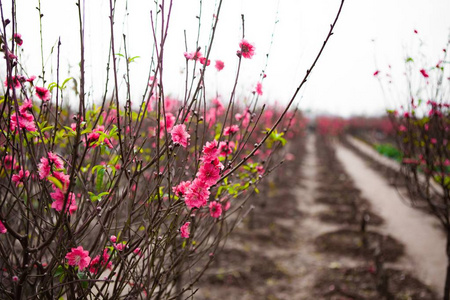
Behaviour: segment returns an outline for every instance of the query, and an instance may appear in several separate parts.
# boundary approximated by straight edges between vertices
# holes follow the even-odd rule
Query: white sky
[[[376,69],[387,70],[387,66],[391,64],[398,87],[402,85],[403,60],[407,53],[416,54],[415,43],[419,37],[425,42],[424,51],[433,63],[437,62],[441,49],[445,46],[450,30],[450,0],[347,0],[331,40],[307,84],[297,99],[301,109],[333,113],[342,115],[382,113],[394,100],[384,98],[378,83],[372,75]],[[245,14],[245,35],[247,40],[255,44],[256,54],[253,59],[243,61],[241,79],[238,89],[241,99],[248,97],[258,81],[268,52],[269,61],[263,86],[263,101],[273,103],[286,103],[291,97],[319,49],[340,4],[340,0],[224,0],[211,58],[212,62],[206,80],[206,92],[213,98],[217,91],[225,100],[230,93],[236,69],[237,58],[235,54],[242,35],[241,14]],[[51,54],[51,48],[61,36],[61,79],[77,75],[79,56],[78,15],[74,0],[41,0],[43,14],[44,48],[48,83],[55,81],[57,77],[49,78],[51,70],[56,70],[56,50]],[[132,66],[132,95],[135,103],[139,102],[146,83],[153,39],[150,24],[150,11],[155,10],[154,1],[129,0],[129,14],[122,28],[124,0],[119,0],[116,15],[116,29],[117,49],[124,32],[127,36],[129,56],[140,56]],[[165,90],[174,96],[183,95],[184,85],[184,29],[187,33],[189,51],[194,51],[198,20],[199,0],[174,0],[170,29],[166,47],[165,62]],[[96,101],[104,91],[109,37],[108,0],[86,1],[87,78],[91,101]],[[40,73],[39,17],[36,8],[38,1],[26,0],[17,3],[18,30],[24,38],[23,55],[26,69],[30,75]],[[208,42],[210,24],[216,0],[203,0],[202,19],[202,29],[199,44],[204,52],[204,47]],[[225,61],[225,69],[218,74],[213,65],[216,58]],[[273,45],[269,54],[272,33],[274,33]],[[68,65],[72,66],[71,75],[67,75]],[[5,3],[5,18],[10,17]],[[419,36],[413,34],[414,29],[419,30]]]

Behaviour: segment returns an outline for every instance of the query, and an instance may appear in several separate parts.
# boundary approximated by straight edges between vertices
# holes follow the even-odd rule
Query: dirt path
[[[406,247],[406,256],[403,260],[403,264],[420,279],[425,283],[433,287],[436,292],[442,294],[443,287],[445,276],[446,263],[445,251],[445,238],[443,233],[437,228],[438,224],[432,217],[405,205],[398,191],[394,188],[388,185],[386,181],[377,173],[369,168],[364,161],[347,149],[342,146],[336,145],[336,150],[337,156],[348,173],[354,181],[356,187],[360,189],[364,197],[370,201],[375,212],[385,219],[385,225],[383,225],[382,230],[391,235],[403,243]]]
[[[318,253],[314,245],[314,240],[323,233],[335,230],[338,226],[323,223],[318,218],[318,214],[324,209],[324,205],[317,204],[316,200],[318,183],[317,179],[318,163],[316,155],[315,142],[315,136],[311,134],[307,136],[306,151],[302,166],[302,186],[295,189],[295,193],[297,196],[298,209],[302,212],[303,216],[300,226],[296,226],[297,248],[294,250],[295,254],[292,260],[283,262],[295,275],[293,299],[311,299],[318,273],[321,270],[327,269],[335,263],[331,257],[325,254]]]

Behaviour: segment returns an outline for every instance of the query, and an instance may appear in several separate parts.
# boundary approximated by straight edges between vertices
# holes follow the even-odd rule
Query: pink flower
[[[0,220],[0,234],[4,234],[8,231],[7,230],[2,222]]]
[[[70,175],[66,174],[62,173],[64,172],[54,171],[53,174],[53,176],[61,182],[62,186],[62,191],[65,192],[69,186],[70,182]],[[57,187],[53,186],[54,189],[57,189]]]
[[[57,189],[52,193],[50,193],[51,198],[56,201],[52,203],[51,207],[57,211],[59,212],[62,211],[64,204],[65,196],[63,192],[59,189]],[[68,196],[68,200],[66,206],[66,210],[69,214],[70,215],[77,210],[77,207],[75,199],[75,196],[71,191]]]
[[[197,174],[196,175],[198,179],[202,181],[205,185],[209,187],[217,183],[217,182],[220,177],[220,168],[214,165],[213,163],[209,162],[205,162],[205,163],[201,165]]]
[[[114,243],[113,246],[116,250],[121,251],[123,251],[124,247],[125,249],[125,244],[121,243],[118,244]]]
[[[32,83],[33,83],[33,81],[37,78],[35,77],[37,76],[33,75],[31,76],[27,79],[26,80],[27,82]]]
[[[201,160],[204,162],[210,162],[217,158],[219,154],[218,144],[217,140],[214,140],[210,142],[206,142],[205,146],[204,146],[202,151],[203,155],[202,154]]]
[[[65,169],[64,168],[64,163],[62,159],[57,155],[52,152],[48,152],[48,157],[50,162],[54,165],[56,169],[61,170]]]
[[[115,235],[111,235],[110,237],[110,241],[113,243],[116,243],[117,241],[117,237]]]
[[[378,70],[374,72],[373,75],[374,76],[376,76],[381,72]]]
[[[51,95],[49,91],[49,90],[44,87],[37,87],[35,88],[36,94],[36,96],[40,99],[45,102],[51,99]]]
[[[191,183],[190,181],[182,181],[176,186],[172,187],[173,192],[178,196],[180,197],[185,195]]]
[[[141,248],[138,247],[134,249],[133,252],[135,254],[141,256],[142,254]]]
[[[226,156],[232,153],[235,146],[235,143],[232,141],[228,142],[220,142],[219,147],[221,157],[222,156]]]
[[[17,89],[21,87],[21,81],[20,83],[21,77],[17,76],[12,76],[9,80],[9,78],[6,79],[4,83],[5,87],[13,88]]]
[[[10,155],[6,155],[3,160],[3,167],[7,170],[9,170],[13,168],[16,163],[16,160]]]
[[[264,95],[263,94],[262,89],[262,84],[259,82],[258,81],[256,88],[256,93],[260,96]]]
[[[428,78],[429,76],[427,72],[425,71],[427,70],[421,69],[420,72],[424,77],[424,78]]]
[[[226,127],[224,130],[224,135],[226,136],[231,135],[239,131],[239,127],[236,125],[231,125],[233,126]]]
[[[40,179],[43,179],[50,175],[50,167],[48,159],[44,157],[43,156],[40,160],[40,162],[38,165],[38,170]]]
[[[82,246],[79,246],[79,247],[71,249],[71,252],[68,252],[65,257],[68,261],[69,266],[78,266],[80,271],[84,270],[89,264],[91,260],[89,256],[89,252],[84,250]]]
[[[186,148],[188,144],[188,140],[190,137],[190,135],[186,132],[186,128],[185,124],[180,124],[174,126],[171,131],[172,139],[174,143],[174,144],[178,144]]]
[[[16,33],[14,35],[14,40],[17,45],[21,46],[23,43],[23,41],[21,35],[22,34]]]
[[[100,260],[100,256],[98,255],[91,260],[89,267],[89,272],[93,274],[97,274],[99,267],[100,269],[100,263],[99,265]]]
[[[187,222],[183,225],[182,225],[180,229],[182,239],[183,238],[189,238],[190,234],[189,228],[190,224],[190,222]]]
[[[19,113],[18,117],[16,112],[11,115],[10,124],[10,129],[13,131],[20,128],[21,129],[26,129],[26,130],[31,132],[35,132],[37,129],[35,124],[33,115],[27,112],[22,112],[24,113]]]
[[[199,51],[195,51],[197,52],[193,52],[189,53],[185,52],[184,55],[187,60],[195,60],[195,61],[201,58],[202,56],[201,52]]]
[[[239,48],[241,49],[237,51],[237,55],[246,58],[251,59],[254,54],[255,47],[247,41],[244,39],[239,43]]]
[[[215,65],[215,69],[216,67],[217,71],[219,71],[223,70],[224,66],[224,62],[220,60],[216,60]]]
[[[18,275],[17,277],[16,275],[12,277],[12,281],[15,282],[17,282],[19,280]]]
[[[209,187],[202,181],[197,178],[191,183],[191,184],[185,196],[185,202],[188,207],[188,208],[192,209],[193,208],[199,208],[205,206],[207,203],[207,198],[208,200],[210,194]]]
[[[263,174],[264,172],[265,171],[263,166],[262,165],[258,165],[256,168],[256,169],[258,173],[259,174]]]
[[[24,114],[27,113],[28,110],[32,108],[33,105],[31,100],[25,100],[23,104],[19,107],[19,112],[20,114]]]
[[[175,116],[171,113],[166,113],[165,120],[161,120],[160,123],[160,130],[159,134],[161,139],[164,135],[165,131],[165,128],[169,133],[170,131],[174,125],[176,120]]]
[[[29,172],[27,169],[24,173],[23,167],[19,172],[18,174],[14,174],[12,177],[12,180],[15,184],[16,182],[16,187],[21,183],[23,183],[29,176]]]
[[[101,135],[97,132],[94,131],[96,131],[94,128],[93,132],[89,133],[87,137],[87,139],[88,143],[87,143],[89,147],[94,147],[94,149],[97,145],[95,144],[98,140],[100,136]]]
[[[215,201],[213,202],[211,202],[209,206],[210,211],[210,215],[214,218],[219,218],[222,213],[222,206],[219,202]]]
[[[205,57],[201,57],[199,60],[201,64],[205,65],[205,63],[207,67],[208,66],[210,65],[210,60],[207,60],[207,62]]]
[[[112,263],[113,262],[109,261],[110,255],[108,254],[108,250],[106,247],[103,252],[102,256],[98,255],[93,259],[91,261],[89,267],[89,272],[95,274],[97,274],[100,267],[101,266],[105,266],[109,269],[111,269],[112,265]]]

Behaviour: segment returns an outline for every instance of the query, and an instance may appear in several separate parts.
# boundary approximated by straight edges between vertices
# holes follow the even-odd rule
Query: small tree
[[[411,57],[406,58],[407,80],[409,89],[408,102],[400,111],[390,111],[389,114],[397,132],[396,138],[397,144],[403,155],[402,166],[401,170],[406,179],[411,202],[416,207],[425,209],[439,221],[446,233],[447,239],[446,253],[448,258],[444,292],[444,299],[450,299],[450,146],[449,142],[450,134],[450,74],[447,59],[448,43],[443,52],[443,57],[436,64],[431,67],[421,64]]]

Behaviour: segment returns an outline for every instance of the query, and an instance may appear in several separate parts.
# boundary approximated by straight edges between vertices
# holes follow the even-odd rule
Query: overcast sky
[[[306,86],[297,99],[301,109],[346,115],[382,113],[388,105],[404,100],[400,91],[384,97],[378,83],[373,74],[378,68],[384,72],[391,64],[396,85],[394,89],[401,90],[405,55],[416,55],[419,37],[424,43],[423,50],[432,63],[437,62],[441,49],[445,46],[450,30],[450,0],[347,0],[331,40]],[[245,15],[245,38],[256,46],[256,55],[250,60],[244,60],[238,91],[242,100],[250,95],[259,79],[260,74],[266,62],[266,54],[269,54],[268,65],[263,83],[263,101],[271,103],[285,103],[289,100],[321,46],[340,4],[339,0],[225,0],[223,4],[211,57],[212,61],[219,58],[225,62],[224,70],[218,73],[211,64],[207,73],[206,92],[213,98],[217,91],[225,100],[229,95],[236,70],[238,44],[242,36],[241,14]],[[61,36],[61,77],[78,76],[76,71],[79,61],[79,37],[77,33],[78,17],[75,1],[57,0],[40,0],[43,15],[44,54],[49,82],[51,69],[56,70],[56,50],[51,55],[51,49]],[[140,56],[132,66],[132,96],[139,102],[146,83],[153,39],[150,24],[150,11],[155,11],[154,2],[133,0],[128,3],[128,16],[124,19],[124,1],[118,1],[115,29],[119,40],[126,34],[130,56]],[[174,0],[165,58],[165,91],[173,96],[183,95],[184,85],[184,73],[185,29],[189,51],[194,51],[198,24],[199,0]],[[108,0],[86,1],[87,76],[91,102],[103,94],[109,37]],[[27,0],[17,3],[18,30],[23,36],[23,57],[29,74],[38,74],[40,70],[39,18],[36,8],[38,1]],[[208,43],[211,21],[217,1],[203,0],[201,15],[201,33],[199,43],[203,50]],[[72,73],[67,74],[70,65]]]

